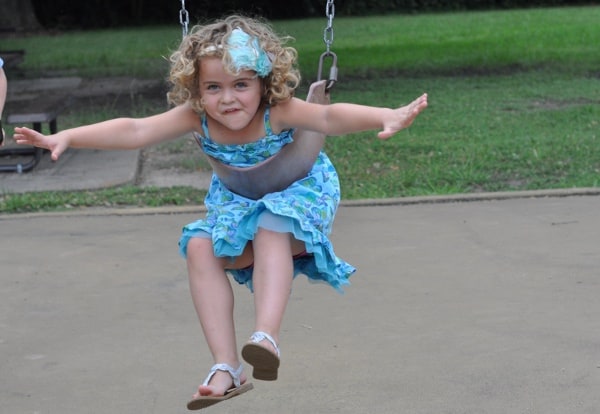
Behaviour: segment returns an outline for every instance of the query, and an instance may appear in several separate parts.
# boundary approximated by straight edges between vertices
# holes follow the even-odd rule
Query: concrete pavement
[[[98,189],[127,184],[134,184],[138,168],[140,155],[138,150],[124,151],[107,151],[80,149],[68,149],[55,163],[50,158],[49,153],[44,153],[40,162],[32,171],[20,174],[11,172],[0,173],[0,192],[19,193],[43,191],[70,191]]]
[[[474,413],[600,413],[600,293],[599,200],[596,195],[566,197],[493,199],[468,202],[435,202],[382,206],[347,204],[341,207],[332,235],[338,254],[359,268],[345,294],[296,279],[284,325],[280,379],[273,383],[254,381],[255,390],[209,409],[213,413]],[[178,256],[176,244],[181,226],[195,219],[202,211],[178,210],[116,210],[67,214],[0,215],[0,328],[0,413],[186,413],[185,403],[212,365],[189,298],[184,261]],[[243,342],[252,331],[252,297],[244,287],[235,286],[238,339]]]
[[[333,238],[337,253],[359,268],[344,296],[327,287],[311,285],[301,278],[295,282],[284,325],[280,379],[272,384],[253,380],[256,390],[208,409],[215,413],[455,413],[561,413],[600,413],[600,304],[599,189],[565,190],[345,202],[336,220]],[[48,214],[0,215],[0,413],[186,413],[185,403],[212,366],[189,296],[184,260],[178,256],[176,244],[182,226],[203,214],[201,208],[90,210]],[[72,190],[98,188],[133,182],[138,166],[139,152],[70,150],[55,164],[46,156],[35,170],[27,174],[0,173],[0,191]],[[238,338],[241,344],[252,332],[252,296],[245,288],[235,285]],[[102,94],[115,83],[82,87],[76,78],[70,87]],[[32,95],[56,84],[45,81],[31,90]],[[130,80],[123,80],[132,91],[139,87]]]

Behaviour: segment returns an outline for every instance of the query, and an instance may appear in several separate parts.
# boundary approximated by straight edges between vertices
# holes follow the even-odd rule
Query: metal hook
[[[189,14],[185,6],[185,0],[181,0],[181,9],[179,13],[179,18],[182,29],[182,37],[184,37],[188,34],[189,18]]]
[[[324,59],[330,57],[332,60],[331,66],[330,68],[328,81],[326,87],[326,91],[329,91],[334,85],[337,80],[338,71],[337,66],[337,56],[334,52],[326,51],[319,57],[318,74],[317,79],[318,81],[322,80],[322,75]]]

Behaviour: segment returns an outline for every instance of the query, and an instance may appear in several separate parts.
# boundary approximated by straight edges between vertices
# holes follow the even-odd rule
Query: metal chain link
[[[334,40],[333,21],[335,14],[335,9],[334,0],[328,0],[326,6],[325,13],[326,11],[326,16],[328,20],[326,28],[324,29],[324,33],[323,38],[326,45],[326,50],[328,54],[329,52]]]
[[[328,80],[326,87],[327,93],[331,89],[336,82],[338,73],[337,62],[337,56],[331,49],[334,40],[333,21],[335,14],[334,0],[328,0],[326,6],[327,25],[324,31],[323,39],[326,45],[326,51],[321,55],[319,60],[317,81],[322,79],[322,73],[324,69],[324,63],[326,59],[331,59],[331,63]]]
[[[185,6],[185,0],[181,0],[181,9],[179,13],[179,17],[180,23],[182,27],[182,37],[184,37],[188,34],[189,20],[189,14]]]

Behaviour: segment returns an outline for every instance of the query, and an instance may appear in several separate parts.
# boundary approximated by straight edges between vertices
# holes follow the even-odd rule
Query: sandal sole
[[[242,350],[242,356],[247,363],[253,366],[253,376],[255,379],[267,381],[275,381],[278,377],[278,370],[280,363],[279,358],[273,353],[267,349],[257,344],[249,343],[244,346]]]
[[[223,396],[202,396],[196,399],[189,401],[187,405],[188,410],[198,410],[209,407],[223,401],[225,401],[242,394],[253,389],[253,385],[250,383],[244,383],[239,387],[228,390]]]

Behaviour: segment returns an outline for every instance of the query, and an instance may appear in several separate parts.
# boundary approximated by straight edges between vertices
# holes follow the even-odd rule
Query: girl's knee
[[[188,260],[192,257],[209,253],[212,254],[213,250],[212,240],[207,238],[197,237],[191,237],[187,244],[186,253]]]
[[[213,265],[220,260],[214,255],[213,249],[212,240],[205,238],[191,238],[187,244],[186,253],[186,260],[189,268],[201,269],[212,264]]]
[[[259,227],[256,234],[255,239],[259,243],[264,245],[269,252],[271,246],[276,245],[280,247],[287,245],[293,256],[303,252],[306,250],[306,246],[304,242],[295,238],[291,232],[281,232]]]
[[[242,253],[233,260],[227,258],[215,256],[213,246],[212,240],[207,238],[191,238],[188,243],[187,248],[187,262],[189,268],[201,269],[210,268],[216,265],[222,269],[241,269],[252,266],[253,262],[253,252],[252,243],[248,243]]]

